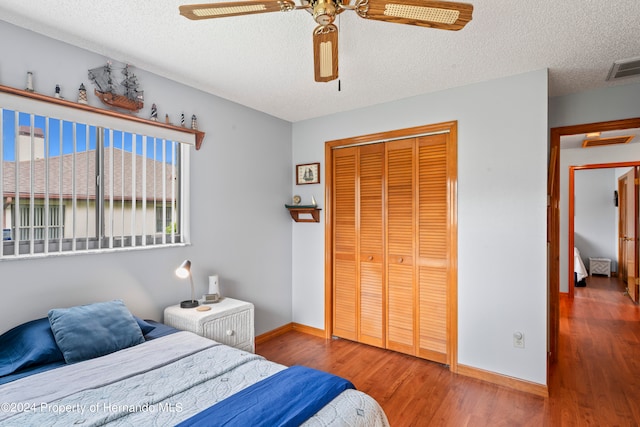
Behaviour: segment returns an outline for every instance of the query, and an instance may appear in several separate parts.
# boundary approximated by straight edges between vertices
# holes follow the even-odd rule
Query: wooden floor
[[[589,277],[585,288],[576,288],[574,301],[561,297],[559,362],[551,368],[550,397],[542,398],[451,373],[444,366],[405,355],[339,339],[329,341],[298,332],[289,332],[257,346],[257,352],[271,360],[287,365],[299,364],[327,371],[350,379],[357,388],[373,396],[384,409],[392,427],[413,426],[640,426],[640,308],[624,295],[624,284],[613,278]]]

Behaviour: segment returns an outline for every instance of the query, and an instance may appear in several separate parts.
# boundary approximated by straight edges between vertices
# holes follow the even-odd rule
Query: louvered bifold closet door
[[[387,348],[409,354],[416,354],[415,337],[415,303],[416,299],[414,277],[414,240],[415,232],[414,183],[415,179],[414,170],[414,138],[386,143],[387,189],[387,285]]]
[[[333,335],[451,365],[451,331],[455,329],[455,313],[450,294],[455,291],[456,239],[455,217],[456,149],[450,133],[431,133],[431,135],[332,149],[332,242]]]
[[[384,161],[385,149],[384,144],[373,144],[359,147],[358,163],[359,167],[358,203],[359,273],[359,298],[360,324],[358,341],[384,348],[384,326],[385,322],[384,305],[384,210]]]
[[[447,306],[449,235],[448,225],[447,150],[448,133],[418,138],[418,144],[418,245],[417,256],[419,302],[418,306],[419,330],[419,356],[442,363],[448,364],[447,347]]]
[[[356,215],[357,147],[335,150],[333,154],[333,198],[332,203],[334,207],[333,232],[333,335],[352,340],[357,340],[358,331],[357,310],[357,260]]]

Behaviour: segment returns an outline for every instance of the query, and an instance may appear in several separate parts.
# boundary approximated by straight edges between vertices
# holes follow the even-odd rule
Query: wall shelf
[[[288,209],[293,220],[297,222],[320,222],[320,211],[321,209],[316,206],[310,205],[305,206],[303,205],[284,205]],[[311,218],[300,217],[301,214],[306,215],[310,214]]]
[[[42,94],[0,85],[0,92],[19,96],[49,103],[100,114],[134,122],[142,123],[158,127],[182,132],[195,135],[195,149],[199,150],[205,136],[204,132],[197,130],[150,120],[112,110],[103,109],[91,106],[87,104],[82,104],[59,98],[52,97]]]

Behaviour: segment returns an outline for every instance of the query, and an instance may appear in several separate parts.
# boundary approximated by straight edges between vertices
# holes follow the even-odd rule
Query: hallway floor
[[[588,276],[586,287],[576,287],[573,301],[561,295],[560,316],[559,361],[551,368],[549,405],[565,408],[560,413],[561,425],[622,425],[635,426],[640,425],[640,349],[640,309],[625,293],[625,283],[614,277]],[[582,424],[569,421],[577,418]]]

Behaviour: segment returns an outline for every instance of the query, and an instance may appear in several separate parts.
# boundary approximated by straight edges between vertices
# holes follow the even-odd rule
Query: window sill
[[[49,252],[45,253],[23,254],[19,256],[7,255],[0,257],[0,263],[8,261],[15,261],[39,259],[58,257],[84,255],[92,255],[110,253],[125,252],[173,248],[192,246],[191,243],[168,243],[170,244],[140,246],[117,248],[110,248],[94,249],[78,251]]]

